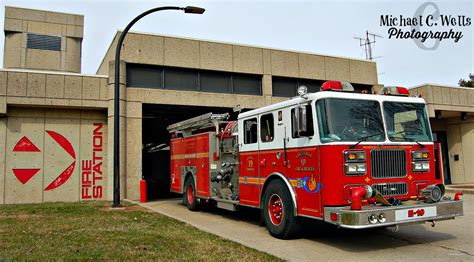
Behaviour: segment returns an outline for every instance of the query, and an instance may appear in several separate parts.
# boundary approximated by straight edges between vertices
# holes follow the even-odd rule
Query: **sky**
[[[366,30],[379,36],[375,38],[376,42],[373,47],[373,56],[377,66],[379,84],[411,87],[425,83],[431,83],[456,86],[460,78],[467,79],[470,73],[474,73],[474,36],[473,32],[474,14],[474,0],[433,1],[424,9],[419,10],[425,1],[357,1],[353,0],[319,1],[280,1],[276,0],[246,1],[215,1],[203,0],[199,1],[99,0],[2,0],[0,26],[4,28],[4,5],[69,13],[81,14],[85,16],[84,34],[82,54],[82,73],[95,74],[117,30],[122,29],[137,15],[151,8],[170,5],[181,6],[193,5],[205,8],[206,12],[202,15],[191,15],[176,11],[165,11],[149,15],[138,22],[130,31],[135,31],[248,45],[361,59],[366,59],[366,54],[355,37],[364,37]],[[430,14],[435,13],[437,7],[440,15],[457,17],[462,16],[471,18],[471,25],[467,26],[454,25],[429,27],[425,24],[419,28],[421,32],[429,31],[436,32],[452,31],[462,33],[462,37],[457,43],[452,39],[443,39],[434,50],[425,50],[436,43],[430,38],[420,48],[413,39],[398,39],[390,38],[388,33],[390,26],[381,25],[381,16],[403,17],[408,18],[421,16],[424,23]],[[0,50],[4,49],[4,35],[0,33]],[[411,27],[396,26],[396,30],[411,31]],[[3,62],[3,50],[0,57]]]

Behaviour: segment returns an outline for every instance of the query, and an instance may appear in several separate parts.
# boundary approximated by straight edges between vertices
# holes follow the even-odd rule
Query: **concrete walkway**
[[[446,185],[446,192],[451,193],[461,192],[464,194],[474,194],[474,184],[453,184],[449,185]]]
[[[474,218],[473,195],[465,195],[465,216],[457,219],[437,223],[435,228],[430,227],[429,224],[405,226],[396,232],[385,229],[360,230],[356,231],[339,229],[330,225],[314,222],[307,227],[305,237],[292,240],[281,240],[271,237],[265,227],[259,226],[259,211],[251,209],[234,212],[218,209],[207,211],[192,212],[182,205],[180,199],[165,200],[140,204],[141,206],[192,225],[197,228],[269,254],[291,261],[334,261],[339,260],[362,261],[383,259],[384,260],[400,260],[417,261],[422,260],[445,261],[453,258],[457,261],[462,260],[474,261],[474,226],[471,222]]]

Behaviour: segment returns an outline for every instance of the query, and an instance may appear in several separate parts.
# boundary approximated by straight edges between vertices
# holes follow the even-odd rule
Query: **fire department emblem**
[[[247,160],[247,166],[246,170],[250,172],[251,172],[255,171],[254,164],[254,158],[252,157],[248,157]]]
[[[310,175],[312,176],[308,176],[302,179],[302,183],[303,187],[304,190],[310,193],[315,193],[319,191],[320,189],[320,183],[317,183],[316,179],[313,174]]]

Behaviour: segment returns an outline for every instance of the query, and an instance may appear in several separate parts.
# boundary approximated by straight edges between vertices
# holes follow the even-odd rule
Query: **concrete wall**
[[[450,86],[444,86],[429,84],[424,84],[411,89],[410,92],[415,95],[422,94],[427,104],[429,116],[433,131],[446,131],[448,140],[448,151],[451,179],[452,183],[474,183],[474,88],[465,88]],[[461,121],[461,112],[465,112],[468,116],[468,121]],[[436,110],[440,113],[442,119],[436,119]],[[459,155],[459,160],[455,160],[455,155]]]
[[[61,199],[60,195],[68,193],[70,197],[63,197],[62,201],[77,201],[79,192],[82,196],[82,184],[74,182],[69,186],[63,186],[59,189],[45,191],[46,182],[52,180],[57,172],[56,165],[48,165],[56,155],[65,152],[58,150],[54,140],[47,144],[47,139],[52,140],[45,130],[56,130],[70,141],[77,154],[74,177],[79,177],[81,167],[81,160],[93,158],[92,145],[93,137],[91,130],[96,122],[103,124],[103,160],[101,167],[105,174],[102,183],[102,199],[112,200],[112,191],[106,190],[112,187],[112,179],[107,179],[113,169],[107,165],[109,151],[112,157],[113,147],[108,147],[109,141],[108,133],[113,131],[113,124],[109,130],[108,122],[113,122],[113,92],[109,93],[109,84],[106,77],[100,76],[92,76],[70,73],[60,73],[29,70],[0,69],[0,185],[1,203],[56,201]],[[9,132],[11,126],[23,126],[22,130],[32,131],[39,136],[38,147],[44,148],[49,152],[56,150],[54,154],[39,154],[36,165],[41,168],[31,181],[23,185],[18,179],[5,179],[11,176],[12,170],[9,158],[14,160],[16,155],[22,158],[25,154],[8,155],[14,142],[6,139],[12,137]],[[122,166],[122,189],[126,188],[126,176],[127,166],[124,159]],[[126,153],[125,135],[122,141],[122,153]],[[3,192],[6,187],[14,188],[15,192]],[[91,189],[85,188],[85,196],[89,195]],[[21,135],[21,131],[11,131],[15,134]],[[121,197],[127,197],[125,189]],[[61,158],[64,163],[69,160],[66,158]],[[7,194],[12,196],[3,199]],[[127,125],[122,125],[124,131]],[[71,134],[71,139],[65,134]],[[37,181],[41,181],[41,188]],[[50,192],[63,192],[53,194]],[[142,177],[140,172],[137,176]],[[22,188],[21,192],[16,190]]]
[[[7,123],[5,118],[0,117],[0,203],[4,203],[5,193],[5,176],[6,178],[5,171],[5,165],[6,145],[6,130]]]
[[[5,6],[5,20],[4,27],[5,35],[4,68],[22,68],[46,70],[74,72],[80,73],[81,67],[81,48],[83,35],[84,17],[81,15],[77,15],[13,7]],[[55,36],[61,36],[61,51],[56,51],[27,48],[27,33]]]
[[[410,94],[417,95],[421,94],[423,98],[424,98],[428,105],[428,112],[430,117],[435,117],[435,110],[444,111],[447,117],[453,116],[448,113],[449,111],[456,112],[474,112],[474,88],[465,88],[453,86],[445,86],[430,84],[424,84],[410,89]]]
[[[19,203],[51,201],[73,201],[95,199],[109,199],[107,190],[108,176],[108,129],[107,120],[108,96],[108,85],[106,77],[84,75],[68,73],[57,73],[31,70],[27,71],[10,69],[0,71],[0,203]],[[14,150],[19,141],[25,142],[25,136],[38,150]],[[95,182],[87,170],[89,161],[96,161],[96,177]],[[54,180],[57,188],[48,187]],[[74,170],[70,175],[67,170]],[[63,185],[59,181],[66,181]]]
[[[9,107],[7,117],[0,118],[0,203],[10,204],[17,203],[35,203],[39,202],[93,200],[105,199],[107,192],[107,124],[105,112],[85,110],[28,108]]]
[[[108,106],[108,85],[106,77],[96,76],[89,76],[77,74],[70,74],[36,71],[0,70],[0,114],[6,113],[6,105],[29,106],[48,106],[90,108],[95,108],[106,109]]]
[[[448,141],[449,162],[451,173],[451,179],[453,184],[462,183],[474,183],[474,114],[472,114],[470,120],[461,122],[458,118],[450,118],[443,121],[445,124],[445,130],[447,131]],[[455,160],[455,155],[459,155],[459,160]]]
[[[130,33],[126,36],[122,51],[121,59],[128,63],[136,63],[200,69],[254,74],[279,76],[323,80],[337,80],[369,85],[373,86],[378,84],[375,62],[352,59],[289,51],[269,49],[265,48],[190,39],[146,34]],[[97,72],[99,74],[107,74],[109,70],[109,62],[114,59],[115,50],[120,32],[118,32],[112,42]]]

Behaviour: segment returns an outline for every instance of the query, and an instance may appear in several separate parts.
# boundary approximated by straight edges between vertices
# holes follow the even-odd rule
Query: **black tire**
[[[291,196],[285,184],[280,180],[272,180],[266,189],[264,194],[263,205],[263,215],[266,226],[271,235],[277,238],[284,239],[295,237],[300,232],[300,227],[299,218],[294,215],[294,208]],[[269,209],[276,206],[273,205],[279,203],[274,199],[280,199],[282,204],[281,211],[281,215],[279,221],[274,215],[280,212],[275,212],[275,208]],[[276,208],[278,208],[277,204]]]
[[[199,208],[199,200],[196,196],[196,190],[193,176],[189,176],[185,181],[184,185],[183,194],[183,203],[187,206],[189,210],[193,211],[197,211]],[[190,190],[191,192],[188,191]]]

